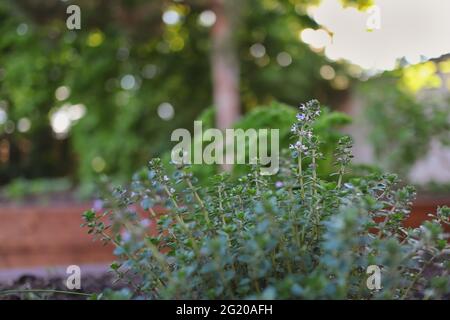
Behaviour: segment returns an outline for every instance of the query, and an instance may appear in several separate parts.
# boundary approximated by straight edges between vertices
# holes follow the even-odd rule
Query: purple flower
[[[275,187],[278,188],[282,188],[284,185],[282,181],[278,181],[275,183]]]
[[[132,236],[128,231],[124,231],[121,236],[123,241],[124,243],[125,241],[125,243],[130,241],[132,237]]]
[[[303,149],[307,146],[302,145],[300,142],[301,141],[297,141],[294,145],[292,144],[288,147],[291,149],[296,150]]]
[[[96,199],[93,204],[93,210],[97,212],[102,210],[103,208],[103,201],[99,199]]]
[[[296,115],[297,120],[300,121],[304,121],[306,118],[305,114],[301,113],[300,113]]]
[[[148,219],[144,219],[140,221],[141,226],[145,228],[149,227],[151,225],[151,221]]]
[[[312,138],[312,132],[309,130],[304,130],[300,132],[300,136],[310,139]]]

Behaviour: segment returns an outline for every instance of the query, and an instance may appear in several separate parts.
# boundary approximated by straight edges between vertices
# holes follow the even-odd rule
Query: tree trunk
[[[211,51],[211,62],[213,86],[213,98],[216,109],[216,124],[219,129],[224,130],[232,127],[233,123],[240,117],[239,74],[239,63],[234,40],[235,20],[238,15],[236,12],[237,8],[237,4],[235,0],[212,0],[212,9],[216,15],[216,21],[211,31],[212,50]],[[231,169],[231,165],[223,165],[222,168],[228,171]]]

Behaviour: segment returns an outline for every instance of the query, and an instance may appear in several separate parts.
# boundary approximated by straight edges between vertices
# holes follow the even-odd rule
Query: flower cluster
[[[309,124],[313,122],[320,114],[320,105],[318,101],[316,100],[312,100],[303,105],[303,103],[298,106],[300,112],[296,115],[296,118],[300,126]]]
[[[341,187],[343,178],[345,173],[345,170],[351,162],[351,160],[353,157],[351,150],[352,146],[352,138],[348,136],[344,136],[339,139],[336,149],[335,154],[335,164],[338,168],[338,172],[330,174],[338,176],[337,188],[339,189]]]
[[[293,124],[291,128],[291,132],[295,134],[297,141],[296,143],[290,145],[290,149],[294,151],[294,156],[296,156],[300,153],[308,157],[310,149],[317,147],[317,142],[314,136],[312,126],[314,122],[320,114],[320,103],[316,100],[312,100],[304,104],[300,104],[298,108],[300,112],[296,116],[297,122]]]
[[[353,156],[351,152],[352,145],[352,141],[351,137],[347,136],[345,136],[339,139],[335,154],[335,163],[341,166],[346,166],[350,163]]]

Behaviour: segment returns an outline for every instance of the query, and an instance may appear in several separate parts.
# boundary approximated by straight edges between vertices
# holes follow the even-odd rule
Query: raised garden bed
[[[425,220],[430,220],[428,214],[436,212],[437,207],[446,206],[450,206],[450,195],[445,196],[435,196],[437,197],[429,196],[421,196],[417,198],[413,205],[411,214],[409,218],[405,222],[405,226],[412,227],[418,227]],[[450,226],[444,226],[445,232],[450,232]]]
[[[111,246],[104,246],[99,242],[93,242],[91,236],[86,233],[86,229],[80,227],[82,220],[81,215],[83,211],[89,208],[90,204],[77,204],[63,205],[59,204],[44,206],[40,205],[34,206],[0,206],[0,269],[31,267],[61,266],[111,262],[113,258]]]
[[[87,234],[87,229],[79,227],[82,222],[81,215],[83,211],[90,208],[90,204],[77,204],[63,205],[59,204],[55,206],[26,206],[6,206],[0,207],[0,270],[5,269],[31,267],[43,267],[91,264],[111,262],[114,258],[112,253],[113,249],[110,245],[105,246],[99,242],[93,242],[92,237]],[[428,214],[435,211],[437,206],[450,205],[450,197],[433,198],[429,197],[418,198],[414,204],[411,216],[405,222],[405,226],[418,227],[422,221],[429,219]],[[450,232],[448,226],[446,232]]]

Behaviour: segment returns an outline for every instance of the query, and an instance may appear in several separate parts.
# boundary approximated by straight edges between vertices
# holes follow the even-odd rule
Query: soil
[[[57,290],[68,291],[76,293],[98,294],[108,288],[114,290],[118,290],[128,287],[123,283],[114,283],[113,275],[105,273],[101,275],[87,275],[83,276],[82,287],[80,290],[68,290],[65,284],[66,278],[58,277],[40,277],[33,275],[24,274],[11,283],[7,284],[0,283],[0,300],[26,300],[30,299],[73,300],[86,300],[89,296],[64,293],[42,292],[33,292],[19,293],[3,294],[1,293],[10,290]]]

